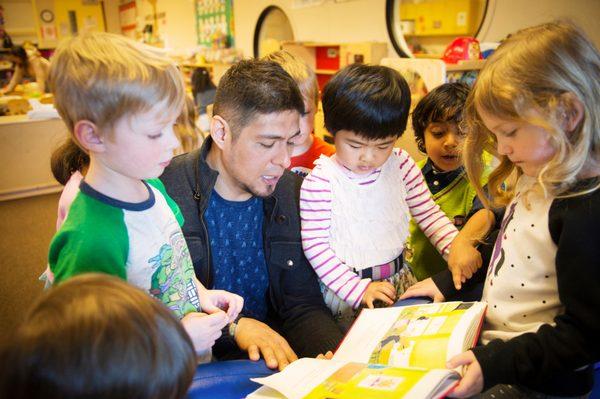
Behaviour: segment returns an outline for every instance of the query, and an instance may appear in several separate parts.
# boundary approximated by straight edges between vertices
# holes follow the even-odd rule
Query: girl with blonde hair
[[[487,389],[481,397],[586,397],[593,385],[593,363],[600,359],[600,348],[597,337],[600,332],[600,245],[600,189],[600,52],[575,25],[558,21],[525,29],[509,37],[486,63],[467,102],[466,121],[471,133],[465,142],[465,163],[470,180],[488,205],[505,205],[506,209],[484,283],[483,299],[489,304],[481,337],[482,345],[449,360],[448,367],[466,366],[466,372],[451,396],[468,397]],[[482,150],[495,153],[501,162],[488,181],[490,197],[485,196],[478,181],[483,165]],[[407,297],[426,293],[438,300],[447,298],[448,288],[434,285],[430,278],[413,287]],[[503,184],[511,176],[516,176],[516,183],[507,189]]]

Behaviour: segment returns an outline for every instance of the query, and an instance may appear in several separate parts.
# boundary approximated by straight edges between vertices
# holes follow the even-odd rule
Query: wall
[[[60,39],[70,35],[68,10],[76,11],[78,29],[80,33],[86,30],[105,30],[101,4],[82,4],[82,0],[14,0],[1,2],[5,10],[5,29],[11,36],[16,44],[20,44],[26,40],[36,43],[41,48],[54,48]],[[41,10],[49,10],[55,15],[52,22],[45,24],[41,21],[40,14]],[[43,25],[53,27],[53,35],[49,38],[42,35],[41,30]]]
[[[175,50],[188,50],[196,46],[197,36],[195,22],[195,4],[193,0],[156,0],[156,12],[158,16],[158,28],[159,34],[165,42],[165,46]],[[104,4],[107,17],[107,31],[114,33],[121,33],[118,19],[119,15],[118,7],[121,2],[118,0],[105,0]],[[147,24],[152,24],[153,7],[148,0],[136,0],[138,29],[141,30]]]
[[[600,46],[600,26],[598,22],[600,18],[600,2],[596,0],[537,0],[533,1],[513,0],[489,0],[489,11],[484,21],[479,37],[481,41],[499,41],[509,33],[525,27],[534,25],[558,18],[570,18],[582,27],[599,48]]]
[[[34,42],[37,42],[37,29],[35,23],[33,7],[31,1],[21,1],[17,2],[13,1],[1,1],[4,10],[5,28],[10,35],[15,44],[20,44],[27,40]]]
[[[288,16],[292,25],[294,35],[297,41],[342,42],[371,41],[388,42],[390,56],[397,56],[389,43],[385,19],[385,0],[358,0],[336,3],[332,0],[326,0],[321,6],[301,8],[293,8],[294,0],[234,0],[235,28],[236,45],[242,49],[245,56],[253,56],[253,41],[255,25],[260,14],[268,5],[275,5],[283,9]],[[597,22],[600,18],[600,2],[596,0],[489,0],[489,10],[478,38],[482,41],[497,41],[518,29],[561,17],[569,17],[582,26],[599,47],[600,45],[600,26]]]
[[[244,56],[253,56],[253,41],[255,25],[261,12],[268,6],[273,5],[280,7],[287,15],[291,23],[295,40],[300,41],[339,42],[354,42],[371,41],[388,42],[385,18],[385,0],[356,0],[340,3],[335,3],[330,0],[319,6],[300,8],[293,8],[294,0],[256,0],[250,1],[239,0],[234,1],[235,33],[236,46],[242,49]],[[390,54],[393,52],[390,44]]]

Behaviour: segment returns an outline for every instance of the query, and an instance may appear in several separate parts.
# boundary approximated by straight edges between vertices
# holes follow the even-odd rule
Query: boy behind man
[[[289,52],[282,50],[265,56],[263,59],[276,62],[291,76],[298,85],[303,98],[305,110],[301,115],[300,122],[300,135],[296,138],[290,162],[289,170],[303,177],[305,177],[311,171],[314,166],[314,161],[319,158],[321,154],[331,157],[335,152],[335,147],[327,143],[314,134],[315,115],[318,107],[319,97],[319,90],[316,76],[313,70],[307,65]]]
[[[118,35],[96,33],[77,37],[63,43],[52,59],[50,74],[57,110],[66,124],[74,141],[89,154],[90,161],[88,171],[72,204],[66,221],[50,243],[49,262],[57,283],[84,272],[100,272],[117,276],[145,290],[166,304],[182,321],[198,352],[208,352],[225,324],[236,317],[243,303],[240,297],[223,291],[207,291],[195,278],[191,260],[180,226],[184,221],[176,205],[167,195],[160,181],[154,180],[170,162],[174,150],[179,144],[173,132],[173,126],[183,106],[184,88],[181,76],[174,63],[148,48]],[[213,315],[204,318],[199,312],[200,308]],[[227,309],[226,315],[219,307]]]

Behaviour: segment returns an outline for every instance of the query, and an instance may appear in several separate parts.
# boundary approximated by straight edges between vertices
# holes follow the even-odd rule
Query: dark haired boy
[[[448,83],[437,87],[420,100],[412,114],[412,123],[418,149],[428,156],[424,159],[417,162],[435,202],[459,230],[469,219],[468,230],[479,232],[487,231],[490,226],[492,213],[485,210],[476,196],[476,191],[470,184],[463,166],[461,156],[461,147],[466,134],[461,128],[462,112],[470,89],[465,83]],[[407,260],[416,276],[420,280],[430,277],[447,268],[447,263],[431,244],[424,233],[413,219],[410,226],[410,236]],[[484,184],[487,180],[487,172],[483,178]]]
[[[241,295],[245,301],[244,309],[238,321],[230,326],[228,335],[217,341],[213,354],[220,359],[232,358],[247,354],[254,361],[262,355],[269,367],[281,369],[299,356],[313,356],[335,349],[342,336],[321,296],[317,279],[302,252],[298,203],[301,178],[288,171],[292,149],[300,132],[299,125],[300,116],[304,111],[304,103],[297,84],[277,63],[270,61],[246,60],[233,65],[220,80],[215,99],[210,135],[204,142],[202,148],[174,159],[161,178],[169,194],[178,204],[186,220],[183,230],[189,247],[197,277],[208,287],[219,287]]]

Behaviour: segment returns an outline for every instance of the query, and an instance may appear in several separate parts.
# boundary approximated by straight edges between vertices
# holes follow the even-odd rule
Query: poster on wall
[[[135,39],[137,24],[136,19],[137,15],[136,2],[134,1],[130,1],[119,6],[119,18],[121,30],[121,33],[125,36]]]
[[[233,0],[196,0],[196,17],[197,43],[211,48],[228,48],[234,46],[233,12]]]

